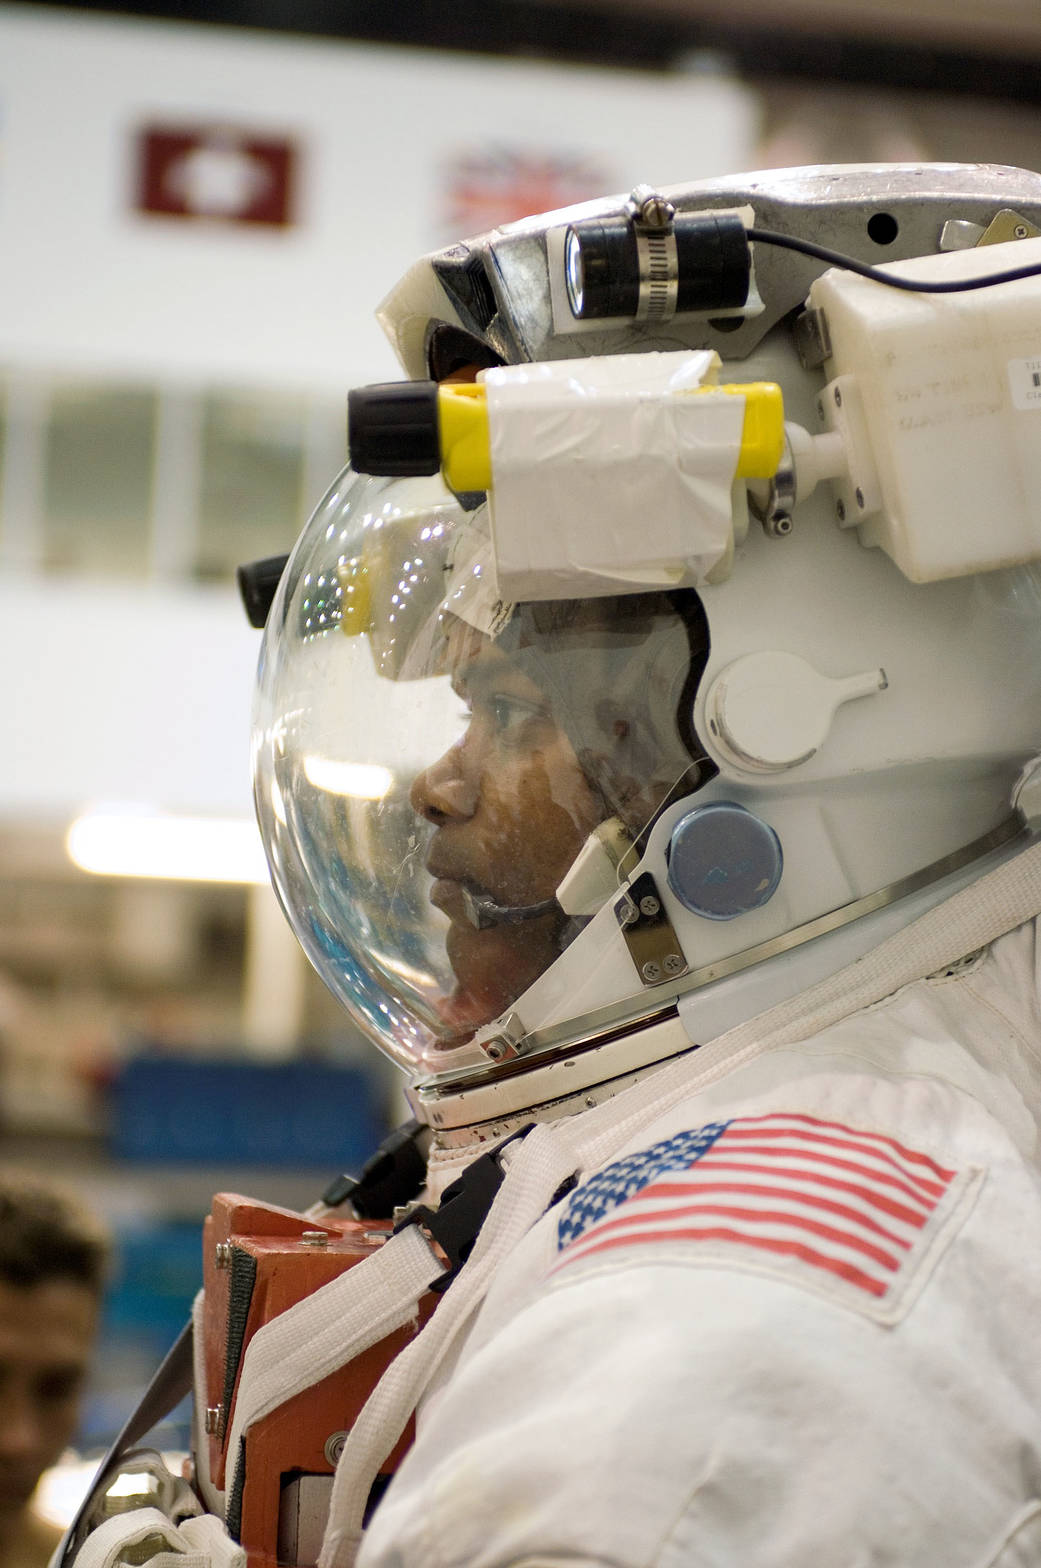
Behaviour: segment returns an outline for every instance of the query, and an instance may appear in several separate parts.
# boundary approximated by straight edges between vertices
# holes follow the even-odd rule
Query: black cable
[[[968,291],[1014,281],[1041,274],[1041,262],[977,278],[939,281],[918,281],[891,275],[879,268],[797,237],[751,227],[746,232],[748,240],[797,251],[872,280],[904,291],[936,294]]]

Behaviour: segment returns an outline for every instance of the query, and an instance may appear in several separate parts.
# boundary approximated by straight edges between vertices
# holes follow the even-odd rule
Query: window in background
[[[227,578],[241,562],[288,551],[304,519],[307,433],[307,410],[305,397],[222,391],[207,393],[203,404],[201,470],[195,576],[205,579]]]
[[[46,441],[42,506],[42,562],[47,568],[82,571],[112,577],[142,576],[148,571],[151,548],[152,481],[155,451],[156,397],[154,389],[125,385],[100,386],[84,382],[58,381],[52,383]]]

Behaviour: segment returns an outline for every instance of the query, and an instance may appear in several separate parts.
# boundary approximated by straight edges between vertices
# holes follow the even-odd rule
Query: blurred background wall
[[[1034,0],[967,8],[957,1],[833,0],[778,6],[769,0],[463,0],[449,8],[432,0],[160,0],[137,7],[0,5],[0,665],[4,690],[0,811],[0,1157],[66,1174],[115,1224],[121,1255],[83,1447],[100,1447],[176,1328],[199,1279],[198,1225],[213,1191],[224,1186],[303,1207],[337,1169],[357,1164],[402,1108],[395,1084],[307,970],[268,890],[251,819],[248,773],[249,692],[259,643],[239,608],[233,574],[237,563],[284,551],[342,462],[345,389],[398,373],[372,315],[382,295],[423,251],[520,216],[615,190],[790,163],[924,159],[1041,164],[1041,16]],[[70,860],[65,837],[73,819],[103,806],[114,815],[216,818],[235,864],[207,866],[208,879],[87,873]]]

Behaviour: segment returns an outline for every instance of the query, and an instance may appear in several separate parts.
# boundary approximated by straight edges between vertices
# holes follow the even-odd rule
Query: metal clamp
[[[614,906],[616,916],[631,957],[643,984],[649,986],[672,980],[687,972],[688,966],[678,937],[665,909],[659,890],[652,874],[646,871],[633,880]]]

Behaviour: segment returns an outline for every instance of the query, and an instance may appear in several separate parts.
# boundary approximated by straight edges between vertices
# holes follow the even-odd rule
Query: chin
[[[557,952],[555,937],[558,921],[552,916],[523,927],[498,926],[479,931],[468,925],[454,924],[450,927],[446,947],[448,959],[457,983],[451,999],[452,1012],[459,1019],[477,1028],[489,1022],[507,1009],[553,960]]]

